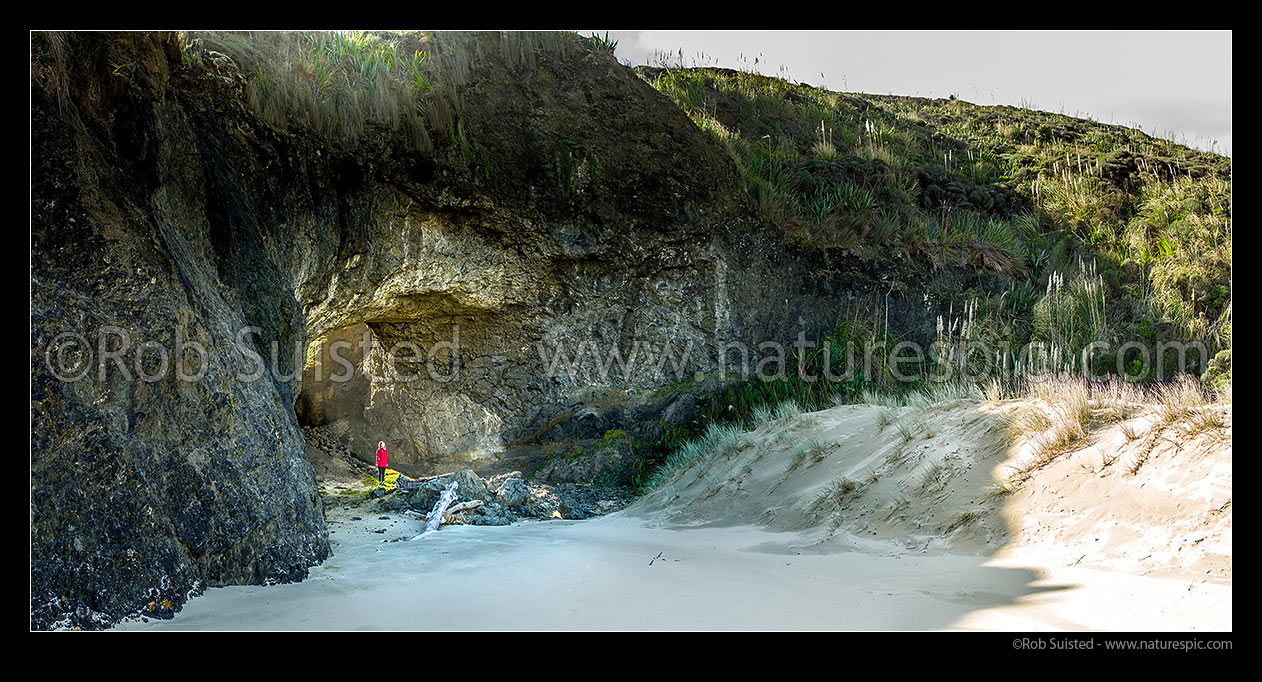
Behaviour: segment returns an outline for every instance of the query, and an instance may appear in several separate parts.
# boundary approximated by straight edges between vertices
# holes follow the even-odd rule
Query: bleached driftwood
[[[447,510],[454,500],[456,496],[458,487],[458,481],[452,480],[446,487],[440,497],[436,502],[428,517],[424,528],[420,534],[410,537],[401,538],[401,539],[410,541],[422,536],[426,533],[437,529],[444,519]]]
[[[455,514],[477,508],[484,504],[483,500],[476,499],[451,506],[446,512],[444,522],[450,522],[449,519]]]
[[[443,523],[448,524],[452,523],[456,514],[465,512],[483,506],[484,500],[473,500],[450,506],[444,514]],[[426,522],[430,516],[409,510],[404,510],[403,514]]]

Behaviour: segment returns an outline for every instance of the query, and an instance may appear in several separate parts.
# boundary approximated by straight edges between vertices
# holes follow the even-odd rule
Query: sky
[[[1139,128],[1149,134],[1229,156],[1232,150],[1232,31],[707,31],[610,31],[588,30],[618,41],[615,56],[636,65],[657,65],[660,52],[670,52],[672,65],[683,51],[683,65],[749,69],[839,91],[959,98],[978,104],[1010,104]]]

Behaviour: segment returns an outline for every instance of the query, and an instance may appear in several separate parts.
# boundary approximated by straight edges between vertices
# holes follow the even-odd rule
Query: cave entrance
[[[301,390],[295,404],[295,410],[300,425],[304,427],[325,426],[344,419],[362,419],[364,409],[368,402],[372,378],[365,368],[369,353],[377,338],[366,324],[358,323],[330,332],[312,341],[308,346],[304,364]]]
[[[316,448],[329,455],[349,455],[371,464],[373,445],[364,437],[366,424],[365,411],[371,400],[372,378],[368,366],[370,353],[378,338],[367,324],[358,323],[334,330],[316,338],[309,343],[304,361],[301,390],[295,402],[294,409],[307,446]]]

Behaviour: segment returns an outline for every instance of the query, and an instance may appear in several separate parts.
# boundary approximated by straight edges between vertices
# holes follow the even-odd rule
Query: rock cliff
[[[299,425],[346,421],[354,449],[369,458],[378,439],[392,444],[392,464],[413,474],[468,468],[491,474],[520,467],[531,443],[597,436],[615,426],[649,431],[686,413],[687,398],[648,390],[700,373],[712,387],[724,345],[814,338],[860,308],[881,313],[912,337],[929,339],[937,311],[908,280],[950,289],[976,283],[972,271],[925,272],[922,266],[797,246],[749,209],[732,159],[676,106],[612,57],[580,44],[537,46],[529,59],[513,58],[499,34],[464,36],[468,70],[454,86],[459,125],[436,133],[427,152],[398,144],[397,132],[371,126],[355,144],[330,144],[315,135],[273,128],[249,107],[246,72],[222,53],[189,53],[172,35],[106,33],[36,36],[32,49],[32,626],[105,626],[130,613],[170,616],[190,594],[210,585],[295,581],[330,554],[323,514]],[[586,346],[605,360],[558,372],[557,351],[573,358]],[[344,342],[338,364],[329,353],[335,341]],[[631,369],[609,361],[616,349]]]

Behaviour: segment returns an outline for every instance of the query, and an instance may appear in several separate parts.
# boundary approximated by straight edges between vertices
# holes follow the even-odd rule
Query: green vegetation
[[[939,265],[963,265],[1007,275],[1028,292],[1046,289],[1053,277],[1064,290],[1040,311],[1040,335],[1055,331],[1069,336],[1048,342],[1080,341],[1090,336],[1135,338],[1141,322],[1163,328],[1161,340],[1204,341],[1210,356],[1230,346],[1231,288],[1231,159],[1185,147],[1130,129],[1061,115],[1006,106],[978,106],[961,101],[838,93],[744,71],[641,67],[641,75],[680,106],[698,126],[727,148],[742,176],[751,204],[794,239],[820,247],[843,247],[869,259],[896,252]],[[1087,294],[1108,310],[1070,311]]]
[[[645,70],[653,85],[677,102],[698,126],[726,146],[739,168],[752,202],[765,217],[808,244],[866,249],[896,245],[912,253],[938,253],[940,257],[1006,272],[1020,271],[1026,258],[1026,243],[1019,228],[1020,211],[995,211],[993,194],[987,187],[965,187],[962,203],[937,200],[944,188],[932,184],[934,197],[925,196],[926,183],[919,173],[925,169],[952,171],[965,183],[988,185],[999,179],[1001,159],[953,140],[948,143],[919,120],[889,103],[812,88],[754,74],[717,69]]]
[[[584,42],[594,48],[610,55],[614,54],[619,41],[610,39],[607,31],[603,37],[597,34],[593,34],[582,38]]]
[[[217,60],[215,53],[229,57],[245,78],[246,101],[266,123],[289,133],[313,133],[324,145],[354,145],[375,128],[383,128],[412,149],[429,152],[439,145],[449,145],[467,168],[478,161],[486,172],[490,160],[471,158],[471,146],[463,128],[464,88],[470,83],[473,60],[492,53],[511,69],[533,68],[537,55],[554,55],[563,59],[589,48],[611,53],[617,42],[594,36],[585,38],[571,32],[504,32],[493,34],[413,31],[277,32],[214,31],[184,33],[183,62],[186,68]]]
[[[185,62],[192,65],[216,52],[230,57],[245,77],[247,103],[270,125],[290,132],[311,131],[330,144],[357,141],[373,123],[402,131],[409,144],[426,151],[432,146],[424,119],[432,126],[443,123],[445,87],[451,85],[450,59],[436,64],[434,58],[440,44],[422,34],[308,31],[304,32],[228,32],[188,33],[185,45]]]
[[[740,438],[745,430],[735,425],[710,422],[697,438],[683,440],[658,462],[654,472],[642,486],[643,490],[650,490],[691,468],[702,468],[716,457],[729,454],[740,445]]]

